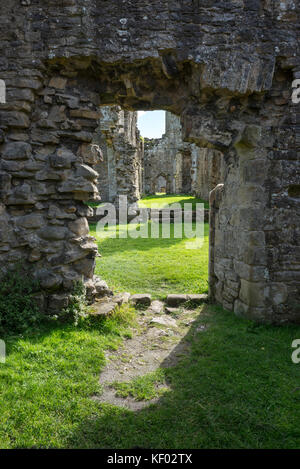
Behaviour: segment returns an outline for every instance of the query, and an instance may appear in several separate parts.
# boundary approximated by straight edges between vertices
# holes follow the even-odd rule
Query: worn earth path
[[[168,308],[161,301],[153,301],[147,310],[139,311],[137,317],[138,326],[133,329],[132,338],[125,340],[122,346],[116,351],[107,351],[106,356],[106,366],[100,377],[102,391],[101,395],[93,396],[93,399],[101,403],[107,403],[133,410],[138,410],[157,402],[161,394],[168,391],[168,383],[164,382],[156,385],[157,397],[149,400],[138,400],[130,394],[122,397],[118,391],[116,383],[126,383],[162,368],[174,367],[178,362],[189,350],[189,341],[184,339],[191,326],[195,325],[195,334],[205,330],[205,326],[197,323],[197,318],[199,314],[199,309],[186,309],[182,307]]]

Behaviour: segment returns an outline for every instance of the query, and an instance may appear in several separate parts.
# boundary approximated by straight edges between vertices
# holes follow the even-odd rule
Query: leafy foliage
[[[74,321],[75,325],[78,325],[81,320],[82,319],[86,318],[88,314],[87,310],[86,293],[86,289],[83,282],[76,282],[74,285],[73,291],[69,301],[68,307],[64,309],[62,313],[65,317],[69,318]]]
[[[42,315],[39,309],[35,295],[38,291],[39,287],[38,283],[32,276],[29,271],[19,266],[14,270],[9,272],[1,279],[0,286],[0,331],[6,333],[19,333],[23,332],[39,323],[42,317]]]

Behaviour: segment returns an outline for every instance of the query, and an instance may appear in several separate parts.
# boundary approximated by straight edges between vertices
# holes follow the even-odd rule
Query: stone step
[[[167,296],[167,305],[171,307],[174,307],[179,306],[187,302],[188,300],[188,295],[184,294],[171,294]]]
[[[99,316],[105,317],[111,315],[116,309],[119,305],[110,299],[108,300],[103,299],[102,301],[98,302],[94,305],[92,306],[95,306],[95,310],[91,313],[91,317],[101,317]]]
[[[137,306],[150,306],[151,304],[151,295],[149,294],[135,294],[131,296],[129,300],[130,302]]]
[[[208,294],[172,294],[168,295],[166,300],[167,306],[164,305],[164,302],[157,300],[151,301],[151,294],[136,294],[132,295],[127,292],[110,297],[106,296],[100,299],[97,299],[93,305],[93,310],[90,314],[90,316],[99,317],[105,317],[111,315],[119,307],[123,304],[129,302],[136,306],[141,306],[148,307],[150,311],[156,314],[162,313],[165,307],[165,311],[167,314],[176,311],[176,307],[183,306],[190,302],[191,304],[200,305],[208,300]]]
[[[171,294],[167,296],[167,305],[170,307],[176,307],[182,305],[183,305],[188,302],[199,305],[207,301],[208,299],[208,295],[206,294]]]
[[[105,317],[110,315],[114,313],[116,309],[125,303],[128,303],[130,297],[130,293],[125,292],[112,297],[105,297],[97,300],[93,305],[93,310],[90,316],[93,317]]]

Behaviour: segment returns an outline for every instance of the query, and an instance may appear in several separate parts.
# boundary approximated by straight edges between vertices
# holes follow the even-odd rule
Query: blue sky
[[[148,138],[161,138],[162,134],[165,133],[165,111],[138,111],[138,127],[140,131],[142,136]]]

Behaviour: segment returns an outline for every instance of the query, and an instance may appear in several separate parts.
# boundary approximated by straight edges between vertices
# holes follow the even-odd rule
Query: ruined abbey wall
[[[224,181],[225,169],[225,161],[222,153],[216,150],[201,148],[193,143],[184,142],[182,138],[182,128],[179,117],[167,111],[166,116],[166,133],[159,139],[145,139],[145,146],[144,162],[145,166],[145,192],[151,194],[163,191],[170,194],[192,194],[205,200],[209,201],[209,192]]]
[[[223,153],[217,150],[206,148],[197,148],[198,151],[193,155],[191,172],[192,182],[192,192],[195,196],[208,201],[210,192],[219,184],[224,182],[225,179],[226,165]]]
[[[192,194],[208,201],[210,191],[225,180],[225,161],[222,152],[206,148],[201,148],[194,144],[182,141],[182,128],[179,117],[166,111],[166,130],[162,138],[154,139],[142,139],[138,130],[137,123],[138,115],[136,111],[129,111],[123,110],[118,106],[102,106],[100,110],[100,116],[98,128],[98,148],[102,154],[100,159],[95,168],[98,174],[98,181],[97,185],[101,201],[118,204],[118,196],[126,195],[129,203],[134,203],[140,199],[143,193],[154,194],[158,192],[165,192],[171,194]],[[92,148],[97,152],[97,145]]]
[[[129,111],[164,109],[181,117],[184,141],[223,152],[226,167],[224,183],[212,192],[210,202],[210,292],[212,299],[238,314],[260,321],[276,322],[299,321],[300,286],[299,229],[299,110],[291,100],[292,80],[300,77],[299,48],[299,3],[293,0],[230,0],[226,2],[188,0],[142,0],[135,2],[115,2],[98,0],[12,0],[0,4],[1,26],[0,33],[0,78],[6,82],[7,102],[0,104],[0,262],[2,272],[21,260],[32,267],[41,284],[41,297],[49,309],[67,302],[74,280],[82,278],[92,295],[97,285],[93,272],[98,248],[88,233],[86,200],[98,200],[98,174],[95,170],[101,156],[95,149],[99,142],[99,106],[118,106]]]
[[[111,107],[107,106],[101,108],[101,115],[99,125],[99,145],[101,149],[103,157],[101,161],[97,164],[95,169],[98,173],[98,189],[102,201],[106,202],[117,203],[119,195],[127,196],[129,203],[133,203],[140,199],[143,191],[143,159],[144,153],[143,142],[137,128],[137,112],[126,111],[117,106]]]
[[[166,114],[166,130],[162,138],[156,139],[145,139],[145,153],[144,157],[145,167],[145,192],[151,194],[162,191],[170,194],[191,193],[191,178],[190,174],[191,168],[191,156],[193,145],[183,142],[181,135],[181,126],[179,117],[168,112]]]

